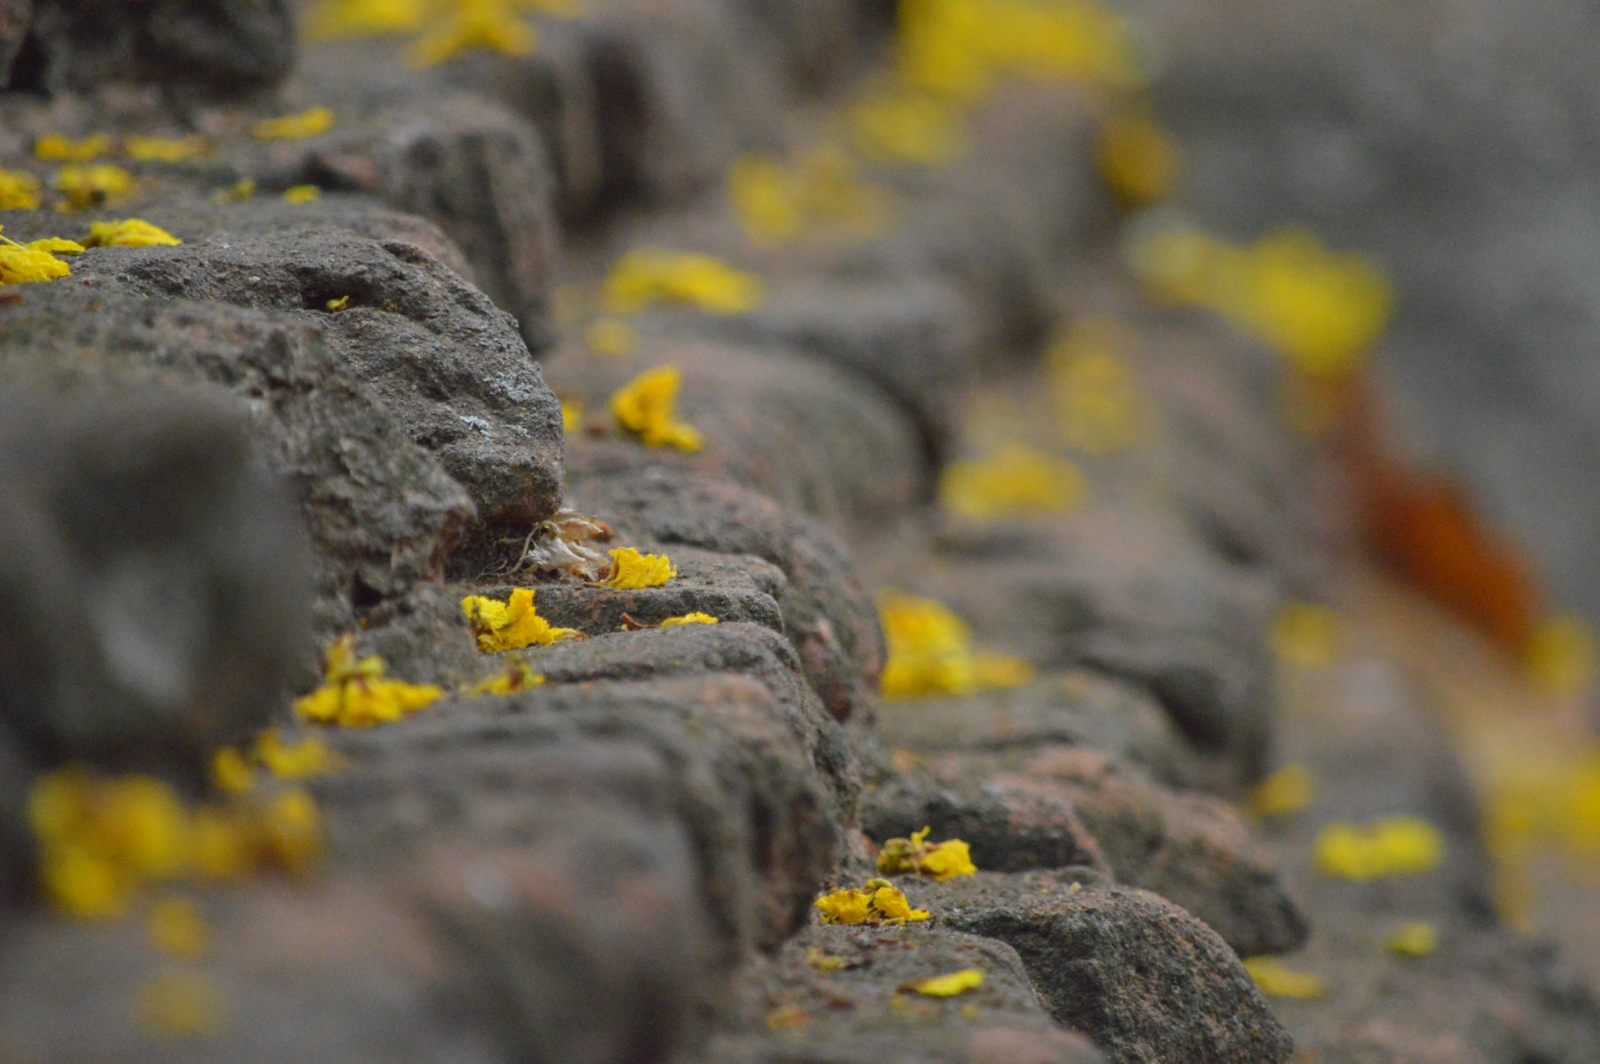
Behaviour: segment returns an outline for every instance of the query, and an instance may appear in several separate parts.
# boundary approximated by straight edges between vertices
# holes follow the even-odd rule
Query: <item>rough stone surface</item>
[[[1064,1032],[1051,1023],[1015,951],[1001,942],[951,931],[915,926],[867,931],[847,926],[813,926],[793,937],[771,961],[759,960],[740,973],[754,1016],[748,1030],[715,1038],[702,1057],[710,1064],[774,1064],[805,1061],[826,1064],[937,1062],[944,1064],[1092,1064],[1104,1059],[1083,1037]],[[952,999],[930,998],[907,990],[909,983],[970,968],[984,972],[983,986]],[[813,960],[820,953],[834,968],[820,969]],[[760,1022],[767,1017],[778,1017],[770,1027]]]
[[[1045,872],[1006,876],[980,874],[920,888],[913,903],[937,909],[938,925],[1002,940],[1016,949],[1051,1013],[1059,1022],[1088,1034],[1117,1064],[1154,1064],[1167,1061],[1279,1064],[1289,1058],[1293,1044],[1233,952],[1208,928],[1168,901],[1143,891],[1093,887],[1075,890],[1061,882],[1052,886]]]
[[[427,451],[413,443],[378,398],[330,350],[319,320],[191,301],[139,296],[70,284],[30,287],[0,309],[0,368],[6,377],[44,390],[95,391],[136,383],[197,382],[221,387],[249,403],[271,468],[288,479],[300,501],[318,561],[319,623],[329,627],[351,625],[355,613],[407,592],[439,568],[445,549],[475,515],[472,500]]]
[[[755,556],[778,567],[786,581],[779,598],[785,629],[811,684],[835,719],[846,720],[858,706],[874,704],[883,651],[882,636],[875,607],[856,575],[843,545],[824,529],[752,491],[711,477],[658,469],[607,475],[587,472],[569,479],[569,502],[613,524],[626,537],[668,551],[679,543],[721,553]]]
[[[217,232],[202,242],[179,246],[95,251],[81,257],[74,275],[92,284],[103,280],[140,294],[210,301],[289,313],[313,320],[356,377],[371,386],[415,441],[433,452],[447,471],[470,491],[484,521],[529,527],[551,515],[559,505],[562,443],[559,409],[509,317],[420,247],[397,241],[381,243],[307,229],[249,238]],[[348,306],[337,313],[328,312],[327,301],[349,297]]]
[[[158,767],[200,777],[214,749],[258,728],[303,669],[309,622],[306,556],[294,510],[283,485],[267,475],[249,442],[242,405],[210,391],[172,394],[146,388],[64,403],[44,392],[0,390],[0,644],[0,724],[43,764],[75,759],[126,769]]]
[[[294,59],[294,25],[289,0],[145,0],[136,4],[120,0],[36,0],[32,30],[39,50],[41,67],[36,86],[53,90],[84,90],[109,82],[158,82],[217,95],[237,95],[271,88],[288,73]]]

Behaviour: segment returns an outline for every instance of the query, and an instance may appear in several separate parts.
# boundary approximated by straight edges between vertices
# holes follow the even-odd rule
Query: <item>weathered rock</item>
[[[7,88],[13,63],[26,38],[33,12],[33,0],[0,0],[0,89]]]
[[[877,732],[888,745],[922,752],[1013,751],[1020,753],[1057,743],[1100,750],[1120,761],[1139,766],[1165,785],[1192,787],[1203,775],[1193,752],[1150,694],[1128,684],[1084,669],[1047,674],[1021,688],[987,690],[965,698],[896,700],[884,702],[876,713]]]
[[[876,45],[882,45],[888,20],[870,5],[844,0],[739,0],[732,5],[750,14],[780,50],[791,80],[802,89],[814,92],[826,89],[856,73]]]
[[[25,828],[28,793],[33,777],[34,768],[7,727],[0,727],[0,912],[20,901],[30,892],[34,854],[30,832]]]
[[[787,582],[778,598],[785,629],[811,684],[835,719],[846,720],[859,705],[873,705],[884,651],[877,613],[838,541],[816,523],[789,512],[755,492],[720,479],[658,468],[605,475],[596,462],[569,476],[568,497],[572,504],[613,524],[626,540],[666,550],[680,543],[719,553],[753,555],[779,567]]]
[[[259,726],[307,664],[309,561],[288,492],[262,468],[248,438],[243,407],[212,390],[171,394],[145,389],[103,392],[70,404],[33,391],[0,391],[0,646],[0,722],[42,764],[78,759],[113,768],[167,767],[200,778],[214,749]]]
[[[1294,1046],[1235,955],[1210,929],[1173,904],[1144,891],[1091,887],[1076,890],[1046,873],[982,874],[919,886],[911,902],[934,911],[937,925],[999,939],[1016,949],[1052,1015],[1066,1026],[1084,1032],[1118,1064],[1149,1064],[1179,1060],[1196,1064],[1282,1064]]]
[[[140,294],[205,300],[290,313],[316,322],[329,344],[357,377],[373,388],[415,441],[433,452],[446,470],[470,491],[484,522],[528,527],[550,516],[560,504],[562,438],[559,409],[508,315],[417,246],[397,241],[378,243],[340,234],[306,229],[256,237],[231,237],[220,230],[201,242],[179,246],[91,251],[78,259],[74,276],[92,284],[103,281]],[[327,303],[348,298],[345,309],[330,313]]]
[[[669,448],[645,449],[630,440],[625,450],[639,452],[639,464],[662,465],[721,475],[761,492],[793,511],[809,514],[847,533],[884,523],[926,492],[931,472],[910,418],[878,389],[849,373],[818,364],[782,347],[759,349],[684,338],[687,322],[674,314],[642,323],[641,355],[629,358],[600,356],[569,348],[546,366],[551,384],[563,397],[580,400],[591,413],[588,423],[604,430],[611,422],[607,405],[613,392],[638,373],[661,364],[678,366],[683,382],[677,402],[678,418],[698,428],[706,439],[703,451],[690,456]],[[574,470],[617,468],[616,447],[575,435],[571,448]]]
[[[325,629],[350,627],[358,613],[405,593],[438,570],[444,551],[475,515],[471,499],[425,450],[413,443],[378,399],[328,348],[321,318],[246,310],[220,304],[137,296],[116,291],[114,285],[91,287],[72,283],[29,286],[0,308],[0,376],[47,390],[96,391],[133,383],[201,382],[218,386],[248,401],[255,414],[254,426],[264,439],[268,465],[290,482],[301,503],[319,565],[319,622]]]
[[[652,817],[678,820],[692,840],[704,910],[716,931],[719,957],[729,966],[752,945],[774,946],[801,925],[818,884],[837,859],[840,837],[826,780],[803,744],[796,742],[790,712],[756,679],[728,674],[625,683],[567,684],[551,669],[547,685],[515,696],[488,696],[436,708],[392,728],[338,735],[338,748],[354,762],[353,768],[318,785],[331,810],[336,843],[352,852],[385,853],[413,838],[471,839],[502,844],[561,828],[569,807],[605,801],[636,805]],[[544,655],[533,656],[535,668],[548,669]]]
[[[113,82],[154,82],[202,91],[209,95],[235,95],[270,89],[288,73],[294,58],[294,25],[288,0],[150,0],[134,4],[119,0],[36,0],[32,30],[41,57],[37,86],[53,91],[82,90]]]
[[[998,941],[945,930],[916,926],[867,930],[845,926],[811,926],[790,940],[771,961],[755,961],[740,975],[754,1015],[745,1030],[717,1037],[703,1052],[707,1064],[774,1064],[804,1061],[819,1064],[905,1064],[928,1061],[957,1064],[1094,1064],[1104,1058],[1081,1036],[1062,1031],[1050,1021],[1014,950]],[[928,998],[908,991],[908,983],[971,968],[984,972],[983,986],[953,999]],[[770,1027],[760,1021],[773,1016]]]

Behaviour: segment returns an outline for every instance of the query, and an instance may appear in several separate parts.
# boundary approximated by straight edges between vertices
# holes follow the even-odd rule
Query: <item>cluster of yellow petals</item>
[[[85,250],[80,244],[60,238],[47,238],[22,245],[0,234],[0,286],[21,283],[35,283],[53,280],[70,275],[70,266],[55,256],[59,253],[80,253]]]
[[[294,709],[302,719],[317,723],[356,727],[366,727],[399,720],[437,701],[444,693],[436,685],[421,685],[385,678],[383,661],[376,655],[356,659],[353,636],[345,635],[327,647],[327,668],[323,686],[294,701]]]
[[[116,202],[132,191],[135,185],[134,177],[123,168],[110,164],[98,164],[64,166],[53,178],[52,185],[63,197],[63,202],[57,204],[57,210],[76,210],[93,208]]]
[[[1402,957],[1420,958],[1432,954],[1438,947],[1438,932],[1433,924],[1423,921],[1407,922],[1394,929],[1385,941],[1385,946],[1388,951]]]
[[[466,688],[463,693],[470,697],[485,695],[509,695],[541,686],[546,682],[546,677],[534,671],[528,664],[521,662],[513,662],[505,668]]]
[[[703,437],[694,427],[677,419],[675,406],[677,394],[681,385],[681,371],[674,365],[664,365],[642,373],[614,393],[610,403],[612,414],[623,429],[638,435],[645,446],[656,447],[671,446],[687,453],[698,452],[703,446]]]
[[[39,208],[41,183],[33,174],[23,171],[0,170],[0,210],[32,210]]]
[[[709,614],[696,611],[684,615],[666,618],[656,626],[663,629],[687,625],[699,624],[706,625],[715,625],[720,623],[719,618]]]
[[[1327,668],[1336,661],[1343,638],[1342,623],[1338,614],[1330,609],[1309,603],[1291,602],[1282,607],[1273,620],[1269,635],[1271,648],[1280,660],[1300,668],[1313,669]]]
[[[694,307],[714,314],[729,315],[748,312],[760,304],[763,293],[762,282],[756,276],[733,268],[713,256],[646,248],[628,252],[614,265],[605,280],[602,295],[607,308],[614,314],[634,314],[657,302],[677,303]]]
[[[307,35],[314,41],[396,34],[420,34],[408,51],[408,63],[417,68],[432,66],[470,50],[486,50],[517,57],[531,53],[537,45],[537,34],[524,18],[530,14],[575,15],[579,0],[320,0],[312,10]]]
[[[1176,190],[1181,169],[1181,152],[1175,136],[1158,122],[1148,107],[1128,105],[1115,110],[1100,131],[1096,152],[1096,163],[1103,180],[1121,205],[1129,209],[1146,207],[1170,199]]]
[[[815,901],[814,906],[821,914],[821,922],[831,924],[888,924],[897,925],[928,920],[931,914],[927,911],[911,908],[904,894],[886,880],[874,879],[868,881],[861,890],[845,889],[826,894]]]
[[[479,651],[483,653],[497,653],[580,638],[581,633],[573,629],[553,627],[535,611],[535,590],[527,588],[515,588],[505,602],[481,596],[467,596],[461,601],[462,610],[474,632]]]
[[[130,136],[123,144],[125,154],[134,161],[178,163],[204,155],[210,150],[204,137],[193,135],[180,138],[166,138],[139,136]]]
[[[972,861],[968,843],[959,839],[951,839],[931,845],[925,841],[931,829],[926,827],[906,838],[892,838],[885,841],[877,858],[877,868],[880,874],[887,875],[910,873],[928,876],[939,882],[958,876],[975,874],[978,869]]]
[[[1053,457],[1023,444],[1009,442],[984,459],[956,461],[947,466],[940,477],[940,499],[945,508],[956,514],[977,520],[986,520],[1037,515],[1070,513],[1080,504],[1086,489],[1082,473],[1067,459]]]
[[[335,114],[329,107],[318,105],[298,113],[260,121],[252,125],[251,135],[260,140],[295,139],[306,139],[322,135],[332,128],[336,120]]]
[[[981,987],[985,981],[985,972],[976,968],[968,968],[951,973],[916,981],[905,985],[902,989],[937,998],[945,998],[954,997]]]
[[[317,0],[310,10],[306,28],[307,37],[313,41],[368,37],[390,34],[407,34],[420,31],[426,23],[431,0]]]
[[[31,789],[28,812],[40,855],[42,884],[51,903],[64,914],[83,919],[116,918],[126,913],[138,895],[151,885],[190,879],[237,878],[259,869],[275,867],[292,872],[305,871],[321,852],[321,818],[309,795],[293,789],[251,800],[189,808],[170,784],[149,776],[100,777],[77,765],[43,775]]]
[[[1064,443],[1075,450],[1098,457],[1124,451],[1146,442],[1152,435],[1155,419],[1153,407],[1125,356],[1134,343],[1132,331],[1112,318],[1088,317],[1077,322],[1049,348],[1046,358],[1052,398]]]
[[[964,156],[969,146],[967,133],[959,112],[935,97],[894,87],[888,87],[867,97],[850,107],[847,113],[848,125],[853,145],[870,161],[884,164],[901,163],[932,167],[947,163]]]
[[[36,158],[45,161],[72,163],[88,163],[110,152],[114,146],[110,135],[101,133],[88,136],[79,140],[74,140],[61,134],[50,134],[40,137],[34,142],[33,153]]]
[[[1275,957],[1262,956],[1245,959],[1242,964],[1264,994],[1271,997],[1307,1000],[1322,998],[1328,994],[1328,986],[1324,979],[1316,975],[1293,971]]]
[[[232,185],[214,190],[211,197],[214,202],[221,204],[237,203],[246,201],[253,197],[257,189],[257,183],[254,179],[246,177],[240,179]]]
[[[609,576],[601,582],[601,586],[617,589],[634,590],[662,586],[678,575],[678,571],[666,555],[642,553],[633,548],[625,547],[608,551],[613,562]]]
[[[638,345],[637,331],[627,322],[615,318],[605,317],[592,322],[584,329],[583,338],[588,349],[598,354],[621,356],[632,354]]]
[[[1205,233],[1174,214],[1158,213],[1136,225],[1127,245],[1130,264],[1153,296],[1165,302],[1208,307],[1239,328],[1276,348],[1305,374],[1318,379],[1340,379],[1358,368],[1387,327],[1393,311],[1393,293],[1388,279],[1375,264],[1360,254],[1331,252],[1308,230],[1293,228],[1270,232],[1250,246],[1234,246]]]
[[[1291,763],[1278,769],[1257,784],[1250,792],[1247,806],[1253,814],[1263,817],[1286,817],[1301,812],[1311,804],[1314,790],[1314,779],[1309,769],[1298,763]]]
[[[141,219],[131,218],[115,221],[91,222],[89,237],[84,242],[86,246],[95,247],[120,246],[125,247],[168,246],[180,245],[182,241],[167,231]]]
[[[888,652],[881,678],[882,695],[890,699],[945,695],[966,696],[988,688],[1022,686],[1032,680],[1032,669],[1025,660],[974,649],[969,626],[947,607],[934,600],[889,591],[879,597],[878,606]]]
[[[1589,879],[1600,866],[1600,744],[1567,742],[1558,747],[1550,743],[1505,760],[1492,771],[1484,798],[1483,832],[1486,846],[1495,866],[1495,900],[1502,917],[1521,930],[1532,928],[1534,892],[1532,878],[1538,861],[1547,855],[1558,855],[1577,873]]]
[[[1319,871],[1330,877],[1362,882],[1388,877],[1422,873],[1435,868],[1444,857],[1444,842],[1436,828],[1419,818],[1403,816],[1383,819],[1365,826],[1339,822],[1328,825],[1319,832],[1314,844],[1314,861]]]
[[[312,184],[305,184],[291,187],[285,190],[282,195],[283,200],[290,205],[301,205],[315,201],[321,197],[322,191],[320,187]]]
[[[1529,678],[1540,691],[1555,698],[1571,698],[1583,695],[1593,689],[1600,658],[1594,632],[1586,621],[1575,615],[1564,615],[1548,619],[1536,630],[1525,652],[1525,659]]]
[[[761,245],[782,245],[810,231],[858,239],[870,238],[885,229],[893,206],[888,191],[862,179],[857,165],[848,154],[836,148],[822,147],[800,155],[790,166],[762,156],[741,156],[729,173],[728,192],[735,214],[748,238]]]

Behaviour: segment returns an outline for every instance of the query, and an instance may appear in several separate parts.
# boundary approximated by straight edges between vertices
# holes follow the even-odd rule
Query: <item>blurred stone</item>
[[[700,1057],[709,1064],[776,1064],[803,1061],[819,1064],[1100,1064],[1104,1059],[1083,1036],[1062,1031],[1049,1019],[1015,951],[1001,942],[951,931],[918,926],[880,928],[864,935],[853,927],[812,925],[788,941],[771,961],[757,960],[739,978],[753,1014],[742,1030],[716,1037]],[[983,985],[949,1000],[910,993],[908,983],[971,968],[984,973]]]
[[[13,63],[27,36],[33,12],[34,0],[0,0],[0,89],[7,87]]]
[[[858,706],[874,704],[884,647],[876,609],[857,576],[841,543],[815,522],[791,513],[761,495],[724,480],[656,468],[606,475],[599,470],[569,476],[569,502],[615,525],[625,540],[668,551],[677,543],[723,553],[753,555],[777,566],[786,580],[778,599],[787,636],[795,647],[809,681],[835,719],[846,720]]]
[[[1145,891],[1090,886],[1074,890],[1048,873],[980,874],[919,887],[911,903],[934,910],[938,925],[1002,940],[1016,949],[1055,1020],[1087,1035],[1117,1064],[1153,1064],[1170,1061],[1218,1062],[1222,1064],[1283,1064],[1294,1045],[1231,949],[1211,930],[1178,907]]]
[[[216,746],[234,741],[265,720],[304,667],[308,640],[308,556],[287,492],[264,471],[251,445],[241,404],[208,391],[112,390],[102,380],[99,395],[70,402],[32,391],[0,391],[0,646],[0,721],[43,764],[75,760],[115,769],[164,767],[199,778]]]
[[[294,25],[289,0],[85,0],[36,0],[32,32],[41,56],[40,86],[53,92],[88,89],[112,82],[153,82],[225,96],[268,90],[287,76],[295,57]]]

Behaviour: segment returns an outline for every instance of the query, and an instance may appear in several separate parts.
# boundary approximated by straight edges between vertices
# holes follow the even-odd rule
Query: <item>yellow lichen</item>
[[[714,625],[720,623],[719,618],[703,612],[691,612],[685,615],[670,617],[663,620],[656,626],[664,629],[679,626],[697,624]]]
[[[316,736],[309,736],[295,743],[285,743],[279,731],[272,729],[260,734],[253,747],[252,755],[272,776],[279,779],[294,780],[303,779],[333,771],[343,766],[343,760]]]
[[[1336,660],[1342,637],[1340,617],[1328,608],[1306,603],[1292,602],[1281,608],[1273,621],[1270,633],[1270,646],[1281,660],[1301,668],[1312,669],[1326,668]]]
[[[251,133],[256,139],[265,140],[288,139],[305,139],[322,135],[332,128],[336,120],[335,113],[328,107],[319,105],[295,114],[259,121],[252,126]]]
[[[943,998],[954,997],[981,987],[985,980],[985,972],[976,968],[968,968],[951,973],[921,980],[906,984],[902,989],[932,997]]]
[[[282,193],[283,200],[290,205],[301,205],[315,201],[321,197],[322,191],[319,186],[307,184],[290,187]]]
[[[34,156],[40,160],[73,163],[87,163],[109,152],[113,146],[111,136],[104,134],[95,134],[76,141],[61,134],[48,134],[36,140],[33,147]]]
[[[141,219],[132,218],[123,220],[91,223],[90,234],[83,243],[89,247],[103,247],[116,246],[125,247],[174,246],[182,244],[181,240],[163,229]]]
[[[971,859],[968,843],[959,839],[951,839],[931,845],[925,842],[931,828],[925,827],[908,838],[892,838],[885,841],[877,858],[877,869],[882,874],[912,873],[929,876],[939,882],[958,876],[976,874],[977,868]]]
[[[24,171],[0,170],[0,210],[37,209],[40,204],[40,183],[37,177]]]
[[[483,695],[506,695],[516,693],[543,685],[546,681],[546,677],[536,672],[524,662],[513,662],[504,669],[491,675],[464,690],[469,697]]]
[[[1302,811],[1309,806],[1313,794],[1314,782],[1311,772],[1303,764],[1291,763],[1270,774],[1251,790],[1247,806],[1254,815],[1265,817],[1286,817]]]
[[[206,953],[210,944],[210,932],[205,920],[192,901],[180,895],[169,895],[153,901],[146,917],[146,931],[153,945],[160,951],[170,956],[186,959],[198,958]]]
[[[940,479],[940,498],[943,505],[954,513],[977,520],[990,520],[1008,517],[1069,513],[1080,504],[1085,490],[1084,478],[1076,466],[1064,459],[1052,457],[1025,445],[1009,442],[984,459],[957,461],[946,467]]]
[[[138,994],[135,1018],[142,1029],[160,1038],[181,1039],[213,1036],[222,1032],[226,1022],[226,999],[213,982],[205,976],[190,972],[167,972],[152,976],[143,983]]]
[[[196,135],[180,138],[162,138],[139,136],[129,137],[124,143],[124,151],[129,158],[143,162],[155,162],[178,163],[206,154],[209,149],[206,140],[202,137]]]
[[[661,586],[678,575],[678,571],[666,555],[646,554],[629,547],[612,549],[608,553],[612,560],[612,568],[609,576],[601,582],[601,586],[618,589],[633,590]]]
[[[912,909],[903,893],[886,880],[874,879],[868,881],[861,890],[845,889],[826,894],[815,901],[814,906],[821,914],[821,922],[831,924],[901,924],[928,920],[930,915],[929,911]]]
[[[1439,832],[1429,823],[1414,817],[1393,817],[1364,826],[1338,822],[1323,827],[1314,842],[1314,857],[1317,868],[1326,876],[1362,882],[1388,877],[1422,873],[1435,868],[1444,857],[1444,844]]]
[[[59,210],[71,210],[88,209],[114,203],[131,192],[136,185],[133,176],[121,167],[109,164],[64,167],[53,177],[52,186],[65,198],[55,206]]]
[[[627,253],[613,266],[604,283],[603,297],[608,309],[614,314],[633,314],[656,302],[678,303],[721,315],[744,314],[760,304],[763,289],[760,279],[751,274],[734,269],[714,257],[702,254],[672,252],[656,249],[640,249]]]
[[[1386,949],[1399,956],[1418,958],[1430,955],[1438,948],[1438,932],[1432,923],[1417,921],[1399,925],[1388,937],[1385,942]]]
[[[675,402],[681,383],[681,373],[675,365],[666,365],[644,372],[613,394],[610,405],[613,415],[622,428],[638,435],[644,444],[651,447],[673,447],[691,454],[703,447],[703,438],[696,428],[676,419]]]
[[[891,699],[947,694],[965,696],[986,688],[1020,686],[1032,680],[1032,667],[1020,659],[974,651],[969,627],[947,607],[936,601],[889,591],[879,597],[878,605],[888,652],[881,679],[882,695]]]
[[[356,660],[353,636],[346,635],[330,644],[327,650],[327,671],[323,685],[311,693],[294,701],[294,709],[301,718],[312,722],[353,727],[366,727],[399,720],[437,701],[444,692],[435,685],[418,685],[385,678],[382,660],[375,655]]]
[[[553,627],[535,611],[535,591],[527,588],[515,588],[505,602],[480,596],[468,596],[462,600],[462,610],[473,629],[479,651],[483,653],[497,653],[579,638],[581,634],[578,630]]]
[[[613,318],[602,318],[591,323],[584,329],[583,336],[585,346],[597,354],[621,356],[632,354],[637,347],[638,339],[636,330],[626,322]]]
[[[1099,172],[1118,201],[1128,208],[1143,207],[1169,199],[1176,190],[1179,175],[1181,154],[1175,137],[1158,122],[1146,107],[1126,107],[1115,112],[1101,130],[1096,155]]]
[[[1328,992],[1326,981],[1320,977],[1312,974],[1293,971],[1275,957],[1254,957],[1243,960],[1244,967],[1265,995],[1273,997],[1308,1000],[1324,997]]]
[[[1154,419],[1153,408],[1125,357],[1134,340],[1131,330],[1114,319],[1093,317],[1075,322],[1071,330],[1052,345],[1047,355],[1051,394],[1064,442],[1076,451],[1097,456],[1113,454],[1147,442],[1152,433]]]

